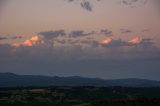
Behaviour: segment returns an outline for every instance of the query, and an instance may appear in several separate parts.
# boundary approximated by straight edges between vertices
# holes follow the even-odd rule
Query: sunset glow
[[[138,44],[142,42],[142,39],[140,37],[137,37],[133,38],[127,42],[134,44]]]
[[[160,79],[160,15],[159,0],[0,0],[0,71],[11,72],[19,74],[35,74],[65,76],[81,76],[107,78],[139,78]]]
[[[112,39],[107,37],[108,38],[104,38],[101,42],[101,44],[106,45],[112,42]]]
[[[30,39],[28,39],[21,43],[13,43],[12,46],[16,47],[23,46],[27,46],[32,47],[30,46],[42,44],[45,42],[37,35],[33,35]]]

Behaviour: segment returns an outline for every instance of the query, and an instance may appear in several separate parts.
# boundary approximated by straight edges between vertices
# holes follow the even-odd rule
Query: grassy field
[[[24,87],[10,88],[0,88],[0,106],[160,106],[160,88],[156,87],[152,88],[138,88],[118,87],[94,87],[90,86],[80,87],[68,87],[64,86],[66,87],[28,87],[22,88]]]

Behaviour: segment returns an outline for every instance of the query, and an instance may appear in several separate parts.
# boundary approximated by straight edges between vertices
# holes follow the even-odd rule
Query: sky
[[[147,79],[160,80],[160,15],[159,0],[0,0],[0,72],[10,72],[18,74],[62,76],[72,76],[95,77],[106,79],[133,78],[142,78]]]

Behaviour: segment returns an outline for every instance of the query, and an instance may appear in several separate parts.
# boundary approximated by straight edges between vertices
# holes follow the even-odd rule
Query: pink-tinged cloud
[[[112,38],[107,37],[105,38],[101,41],[102,46],[103,45],[106,45],[111,43],[112,42]]]
[[[21,43],[14,43],[13,45],[14,47],[25,46],[29,46],[29,47],[34,45],[43,44],[44,42],[39,36],[35,35],[34,35],[29,39],[28,39]]]
[[[33,45],[31,40],[25,40],[23,43],[24,46],[32,46]]]
[[[139,37],[135,37],[130,40],[127,42],[134,44],[140,44],[143,40]]]

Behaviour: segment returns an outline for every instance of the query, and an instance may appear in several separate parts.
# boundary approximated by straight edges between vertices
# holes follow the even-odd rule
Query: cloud
[[[81,1],[85,1],[83,0],[66,0],[69,2]],[[94,0],[97,1],[104,1],[102,0]],[[92,0],[91,0],[89,1],[94,1]]]
[[[53,40],[57,42],[57,43],[64,44],[69,43],[64,39],[60,40],[58,39]]]
[[[112,36],[112,31],[111,31],[107,29],[101,29],[101,31],[99,33],[102,35],[108,36]]]
[[[155,47],[153,41],[152,43],[152,39],[143,39],[141,43],[137,44],[133,44],[128,42],[129,41],[124,41],[120,39],[114,39],[109,43],[105,45],[100,44],[99,42],[94,40],[89,40],[91,41],[85,40],[76,41],[74,40],[69,42],[75,42],[75,44],[68,45],[54,46],[51,48],[47,45],[39,43],[39,40],[36,39],[32,37],[33,39],[28,43],[23,42],[21,45],[16,47],[8,44],[0,44],[0,61],[4,58],[9,59],[9,60],[13,58],[14,60],[21,58],[20,60],[29,61],[34,62],[32,61],[37,61],[48,62],[53,60],[60,61],[72,60],[73,59],[79,60],[84,59],[84,60],[93,59],[103,60],[104,59],[127,59],[134,58],[132,59],[141,58],[150,58],[154,57],[159,56],[160,50],[159,48]],[[67,40],[61,40],[60,43],[68,43]],[[103,47],[98,47],[101,45]],[[83,46],[86,45],[88,46]]]
[[[71,2],[78,2],[79,5],[84,9],[90,12],[94,11],[93,10],[93,8],[90,1],[88,0],[66,0],[70,3]],[[98,1],[99,0],[97,0],[97,1]]]
[[[121,0],[121,3],[125,5],[131,6],[132,7],[136,5],[138,3],[144,5],[146,5],[147,4],[149,0]]]
[[[12,44],[12,46],[17,47],[23,46],[27,46],[31,47],[32,46],[44,44],[44,42],[38,35],[34,35],[29,39],[28,39],[21,43],[16,43]]]
[[[41,32],[37,34],[40,35],[44,37],[46,39],[51,39],[61,36],[65,36],[66,34],[64,30],[54,30],[56,31],[51,31]]]
[[[88,11],[91,12],[93,11],[93,7],[92,4],[93,0],[71,0],[66,0],[70,3],[73,2],[77,2],[75,3],[79,2],[78,3],[83,9]],[[95,1],[100,2],[104,0],[102,0],[94,0]]]
[[[76,30],[78,31],[74,31],[70,32],[69,36],[72,37],[76,37],[74,38],[79,37],[87,36],[93,34],[95,33],[93,32],[86,32],[82,30]]]
[[[103,39],[101,43],[102,47],[112,48],[116,47],[120,48],[118,47],[132,46],[132,44],[128,43],[130,42],[124,41],[121,39],[115,39],[117,40],[109,38],[105,38],[104,41]]]
[[[138,2],[140,0],[122,0],[122,3],[126,5],[132,5],[134,3]]]
[[[18,36],[6,37],[0,36],[0,40],[4,40],[13,39],[11,40],[18,39],[22,39],[22,36]]]
[[[71,45],[69,46],[74,45],[80,45],[84,47],[89,47],[87,46],[92,47],[98,47],[99,45],[99,41],[92,39],[86,39],[88,38],[84,39],[80,39],[68,38],[64,39],[66,38],[62,39],[54,39],[54,41],[57,45],[57,43],[61,45],[58,46],[67,45]]]
[[[97,46],[90,46],[83,48],[82,44],[63,45],[58,47],[54,46],[50,49],[47,45],[39,44],[32,46],[26,46],[22,45],[18,47],[14,47],[8,44],[0,44],[0,71],[6,70],[5,71],[13,72],[21,74],[40,74],[47,75],[45,74],[51,75],[70,76],[75,75],[91,77],[115,78],[126,77],[137,77],[155,78],[159,79],[160,59],[160,49],[155,47],[152,43],[152,39],[145,39],[143,38],[141,43],[135,45],[127,42],[130,40],[126,41],[119,39],[113,39],[112,37],[112,41],[108,46],[99,47],[99,42],[93,40],[87,41],[89,40],[83,40],[77,41],[81,43],[89,45],[95,44]],[[28,39],[34,42],[40,38],[34,37]],[[68,39],[64,41],[71,41],[69,42],[76,41],[71,38],[66,38]],[[151,76],[152,73],[152,77]]]
[[[130,40],[128,42],[132,44],[140,44],[142,41],[143,40],[139,37],[135,37]]]
[[[121,33],[124,34],[132,33],[132,30],[126,29],[120,29]]]
[[[95,40],[82,40],[81,43],[83,44],[87,44],[87,45],[95,48],[99,46],[99,42]]]
[[[10,39],[22,39],[24,37],[20,36],[12,36],[14,37],[10,37]]]
[[[9,38],[6,37],[0,37],[0,40],[5,40]]]
[[[83,48],[79,45],[66,46],[58,47],[54,47],[51,49],[43,45],[31,46],[32,47],[25,46],[21,46],[15,49],[15,48],[9,45],[0,44],[0,63],[1,65],[0,70],[3,70],[11,72],[15,72],[21,74],[41,74],[45,75],[48,74],[52,75],[69,76],[75,75],[84,76],[109,78],[130,77],[142,77],[144,76],[148,78],[152,74],[153,72],[155,76],[159,73],[160,66],[159,68],[160,58],[159,53],[160,53],[159,49],[154,48],[152,47],[145,49],[140,49],[140,50],[135,47],[131,49],[126,50],[122,48],[118,49],[119,48],[95,48],[91,47],[87,48]],[[146,72],[147,74],[148,72],[148,77],[147,76]],[[157,78],[159,78],[158,75]]]
[[[92,6],[89,1],[87,1],[83,0],[85,1],[81,2],[81,7],[87,10],[88,11],[93,11]]]
[[[79,46],[80,40],[81,39],[68,39],[67,42],[68,44],[73,45],[74,45],[78,44]]]
[[[100,43],[103,45],[107,45],[111,43],[112,41],[112,39],[108,37],[104,38]]]
[[[152,39],[143,39],[139,37],[135,37],[127,41],[125,41],[121,39],[114,39],[107,37],[103,39],[100,43],[102,46],[103,47],[109,47],[107,48],[111,47],[109,48],[118,47],[132,47],[136,46],[139,47],[137,46],[145,48],[146,47],[151,47],[155,44],[152,42]]]

